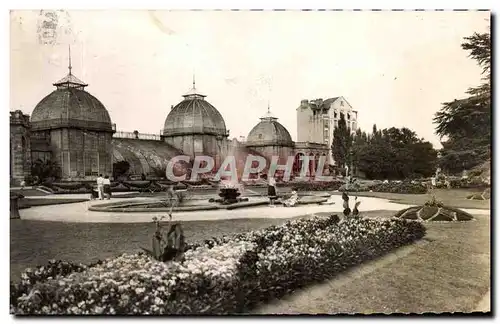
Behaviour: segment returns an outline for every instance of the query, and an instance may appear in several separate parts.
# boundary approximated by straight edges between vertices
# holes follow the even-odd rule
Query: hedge
[[[391,182],[385,183],[377,184],[369,188],[374,192],[385,192],[390,193],[411,194],[423,194],[427,193],[427,187],[423,185],[418,183],[404,182],[396,183],[398,182]]]
[[[162,263],[151,259],[144,254],[126,254],[88,267],[59,262],[23,274],[21,283],[11,285],[11,313],[20,314],[228,314],[242,313],[271,298],[276,298],[309,284],[329,278],[347,268],[386,253],[391,250],[419,239],[425,235],[425,228],[421,223],[398,219],[379,220],[375,219],[349,218],[338,223],[338,216],[293,220],[281,226],[272,226],[263,230],[222,237],[191,245],[181,261]]]
[[[301,182],[292,183],[288,182],[283,182],[277,183],[277,187],[294,187],[298,191],[332,191],[339,190],[340,187],[345,184],[345,181],[335,180],[333,181],[323,181]]]
[[[135,181],[111,182],[111,192],[124,192],[137,191],[141,192],[158,191],[166,191],[170,185],[162,181],[144,181],[138,180]],[[93,182],[67,182],[65,183],[44,183],[44,185],[40,187],[55,194],[64,194],[87,193],[91,193],[92,188],[97,185]],[[186,185],[182,183],[173,185],[175,189],[185,189]]]

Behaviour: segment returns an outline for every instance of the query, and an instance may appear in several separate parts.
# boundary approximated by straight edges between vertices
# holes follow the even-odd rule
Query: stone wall
[[[23,180],[31,174],[31,149],[29,116],[24,114],[18,110],[19,111],[10,112],[10,179],[13,184],[18,185]]]

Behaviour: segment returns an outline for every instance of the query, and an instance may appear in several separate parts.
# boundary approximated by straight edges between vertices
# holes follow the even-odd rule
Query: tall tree
[[[348,128],[345,119],[344,114],[340,113],[340,118],[338,122],[338,126],[334,128],[332,146],[332,155],[338,167],[344,168],[347,164],[350,168],[352,159],[352,151],[351,151],[353,139],[350,128]]]
[[[483,82],[480,86],[469,89],[466,93],[470,96],[464,99],[456,99],[450,102],[444,103],[442,108],[435,114],[436,133],[447,140],[443,142],[442,158],[440,162],[447,171],[457,172],[459,168],[467,166],[469,168],[481,163],[491,155],[491,38],[489,33],[480,34],[475,33],[471,36],[465,38],[462,48],[469,52],[469,57],[477,61],[478,65],[482,68]]]
[[[388,129],[378,130],[374,126],[373,131],[376,133],[369,136],[360,131],[356,132],[353,149],[354,155],[354,162],[356,169],[363,172],[368,178],[375,179],[400,179],[422,177],[429,176],[435,172],[437,153],[431,143],[427,142],[422,139],[418,138],[417,134],[408,128],[403,128],[399,129],[394,127]]]

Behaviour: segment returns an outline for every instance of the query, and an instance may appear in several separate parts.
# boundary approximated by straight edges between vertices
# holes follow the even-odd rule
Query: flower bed
[[[275,298],[308,284],[329,278],[346,268],[383,254],[391,250],[425,236],[425,228],[421,223],[398,219],[377,220],[373,219],[351,218],[338,223],[336,217],[293,220],[281,226],[272,226],[263,230],[244,233],[212,239],[189,246],[181,261],[164,263],[155,261],[143,254],[128,254],[87,267],[79,265],[54,266],[37,270],[35,275],[23,275],[21,284],[11,286],[11,312],[18,314],[222,314],[241,313],[271,298]]]

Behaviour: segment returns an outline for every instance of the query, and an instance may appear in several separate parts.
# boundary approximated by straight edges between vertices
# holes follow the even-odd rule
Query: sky
[[[58,21],[54,36],[39,37],[43,28],[41,11],[10,11],[10,110],[20,109],[29,115],[41,99],[55,89],[53,83],[68,73],[68,47],[71,46],[73,74],[90,85],[86,89],[105,105],[117,130],[159,134],[172,105],[176,105],[190,88],[195,74],[197,88],[223,115],[231,138],[247,135],[265,113],[269,102],[271,111],[288,130],[295,141],[297,133],[296,109],[301,100],[342,96],[358,111],[358,125],[364,130],[371,131],[373,123],[379,128],[393,127],[407,127],[440,148],[439,138],[434,132],[433,117],[445,101],[466,97],[465,90],[481,83],[481,70],[460,46],[465,36],[489,31],[490,13],[474,11],[409,12],[295,11],[147,11],[89,10],[57,11]]]

